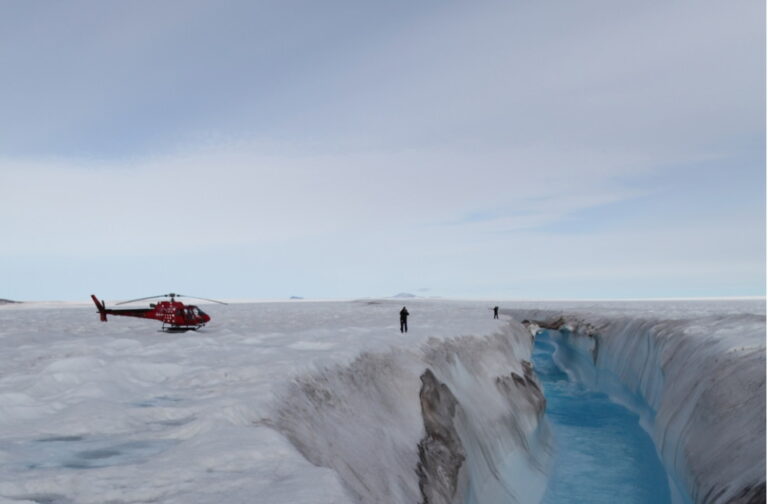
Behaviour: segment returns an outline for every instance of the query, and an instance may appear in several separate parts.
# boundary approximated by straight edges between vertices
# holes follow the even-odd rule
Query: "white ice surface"
[[[270,303],[205,306],[213,320],[203,331],[165,335],[154,321],[112,316],[108,323],[99,322],[95,307],[51,303],[43,305],[7,305],[0,308],[0,500],[61,503],[146,502],[185,503],[253,502],[276,503],[340,503],[351,501],[336,471],[310,463],[278,429],[278,410],[292,398],[285,396],[294,377],[312,376],[352,362],[362,354],[402,353],[402,372],[417,374],[401,377],[409,405],[398,411],[398,405],[356,404],[367,411],[351,412],[411,422],[401,435],[387,425],[373,428],[388,429],[414,452],[423,429],[418,416],[418,374],[425,370],[429,337],[441,340],[467,335],[486,336],[503,331],[509,321],[492,319],[487,303],[408,301],[410,333],[399,333],[398,313],[403,301],[311,302]],[[398,462],[408,465],[401,472],[412,477],[417,458]],[[356,449],[371,460],[377,456],[370,444]],[[323,442],[344,443],[345,431],[336,440],[325,438]],[[505,363],[499,372],[522,371]],[[400,400],[386,392],[382,400]],[[399,485],[413,488],[415,479]]]
[[[0,503],[88,504],[109,502],[220,503],[260,502],[273,503],[418,502],[417,445],[423,433],[418,403],[419,375],[427,366],[452,389],[463,406],[457,426],[468,454],[467,471],[475,482],[468,498],[484,504],[513,497],[535,503],[542,489],[544,459],[520,450],[521,443],[534,452],[547,450],[538,445],[536,416],[525,396],[502,397],[493,385],[497,377],[523,373],[519,359],[528,359],[530,344],[518,324],[492,319],[489,307],[560,310],[611,329],[645,327],[671,329],[651,334],[688,334],[685,350],[704,356],[675,377],[682,388],[706,374],[721,354],[741,357],[746,350],[761,356],[765,371],[764,301],[580,303],[497,303],[436,300],[330,302],[295,302],[205,306],[214,320],[200,333],[164,334],[153,321],[113,317],[106,324],[99,322],[95,307],[53,303],[0,306]],[[663,416],[664,390],[685,394],[653,379],[653,372],[636,369],[644,391]],[[397,312],[406,303],[411,313],[409,334],[400,335]],[[603,353],[620,375],[621,350]],[[737,426],[755,435],[754,414]],[[504,483],[494,479],[494,472],[514,475]],[[750,472],[731,459],[733,474]],[[699,474],[708,474],[718,467],[698,467]],[[679,436],[673,421],[665,432]],[[702,453],[696,460],[711,461],[712,454]]]

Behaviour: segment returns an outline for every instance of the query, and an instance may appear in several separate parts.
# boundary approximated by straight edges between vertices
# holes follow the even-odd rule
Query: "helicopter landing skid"
[[[160,332],[173,333],[180,333],[190,331],[195,331],[204,326],[167,326],[163,325]]]

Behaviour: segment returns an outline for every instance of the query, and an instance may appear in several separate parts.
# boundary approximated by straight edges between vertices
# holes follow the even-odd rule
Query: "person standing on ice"
[[[494,306],[493,310],[494,314],[494,319],[498,319],[498,312],[499,308],[498,306]]]
[[[407,310],[405,306],[404,306],[400,312],[400,329],[401,333],[407,332],[408,331],[407,322],[407,317],[409,316],[409,312]]]

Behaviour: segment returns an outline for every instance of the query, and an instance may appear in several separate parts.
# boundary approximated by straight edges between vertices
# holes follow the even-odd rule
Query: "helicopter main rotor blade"
[[[129,303],[146,300],[164,297],[168,297],[171,295],[167,294],[162,294],[164,295],[159,295],[140,298],[116,303],[116,305],[128,304]]]
[[[180,294],[176,294],[177,297],[183,297],[187,298],[203,300],[212,302],[220,304],[227,305],[227,303],[207,298],[203,298],[199,297],[191,296]]]

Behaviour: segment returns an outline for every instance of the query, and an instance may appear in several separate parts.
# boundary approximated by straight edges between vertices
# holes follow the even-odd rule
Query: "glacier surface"
[[[530,363],[533,339],[522,318],[553,322],[562,317],[562,348],[572,348],[573,361],[562,360],[563,367],[596,387],[613,387],[617,399],[640,411],[675,485],[697,502],[725,502],[765,481],[765,311],[760,303],[670,303],[580,304],[504,303],[514,310],[493,321],[487,302],[408,299],[410,333],[400,334],[397,314],[404,301],[362,300],[346,302],[251,303],[209,307],[214,321],[200,333],[163,334],[148,320],[114,318],[104,325],[87,305],[35,304],[0,306],[0,499],[1,503],[263,502],[276,503],[441,502],[490,503],[540,501],[546,489],[552,450],[549,428],[543,420],[544,398]]]

